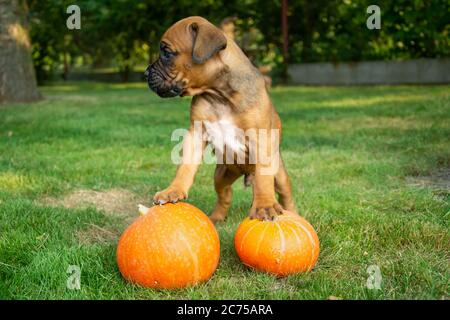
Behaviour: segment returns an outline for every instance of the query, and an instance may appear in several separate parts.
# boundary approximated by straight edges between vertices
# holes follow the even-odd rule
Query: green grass
[[[128,222],[120,215],[109,215],[95,208],[68,208],[41,204],[44,197],[59,197],[79,189],[105,190],[116,188],[129,190],[149,203],[154,192],[168,185],[176,170],[170,159],[171,131],[188,125],[189,99],[161,99],[150,93],[144,84],[114,85],[91,83],[68,83],[41,88],[47,99],[35,104],[22,104],[0,108],[0,299],[218,299],[222,298],[269,299],[327,299],[330,295],[346,299],[434,299],[449,298],[449,280],[450,276],[449,191],[425,187],[419,188],[407,183],[407,177],[432,174],[436,169],[450,168],[450,86],[346,87],[284,87],[272,89],[271,94],[284,124],[282,153],[292,180],[299,212],[315,226],[321,241],[321,254],[314,272],[280,279],[246,269],[239,261],[233,248],[233,236],[238,224],[246,215],[250,206],[251,190],[244,189],[242,180],[235,184],[235,197],[227,222],[218,227],[222,248],[220,265],[210,282],[176,291],[145,289],[126,283],[119,274],[115,260],[116,237],[82,243],[76,235],[93,224],[106,230],[123,231]],[[202,165],[188,200],[207,213],[213,208],[215,200],[212,181],[213,165]],[[81,269],[81,290],[66,289],[68,265],[79,265]],[[378,265],[382,274],[381,290],[366,289],[369,265]]]

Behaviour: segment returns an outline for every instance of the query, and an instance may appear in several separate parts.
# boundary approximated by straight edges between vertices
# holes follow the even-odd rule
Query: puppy
[[[190,109],[190,127],[184,138],[182,160],[178,167],[175,178],[167,188],[154,194],[154,204],[174,203],[187,198],[189,190],[192,184],[206,146],[213,145],[218,159],[214,177],[214,184],[218,200],[210,218],[214,223],[225,220],[232,198],[232,185],[240,176],[245,175],[245,183],[253,186],[253,200],[249,216],[262,220],[272,220],[284,210],[296,211],[292,196],[291,187],[288,175],[280,156],[278,148],[281,137],[281,122],[267,92],[264,78],[232,39],[228,37],[219,29],[202,17],[190,17],[179,21],[170,27],[164,34],[160,43],[160,58],[149,66],[145,73],[150,88],[163,98],[179,96],[193,96]],[[207,133],[203,135],[196,132],[199,128]],[[207,136],[198,142],[198,137]],[[279,195],[278,201],[275,192]]]

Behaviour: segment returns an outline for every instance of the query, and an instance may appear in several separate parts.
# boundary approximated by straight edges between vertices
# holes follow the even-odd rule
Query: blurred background
[[[160,0],[77,0],[0,0],[0,8],[3,36],[0,40],[2,65],[15,64],[26,65],[27,54],[18,55],[14,50],[7,51],[8,23],[19,24],[24,32],[16,32],[16,41],[26,42],[25,49],[29,51],[38,84],[59,80],[90,80],[123,82],[142,81],[142,73],[147,64],[159,55],[159,40],[164,31],[177,20],[192,15],[202,15],[232,35],[250,58],[275,84],[295,80],[301,83],[302,79],[290,74],[289,67],[298,63],[327,62],[334,64],[349,62],[394,60],[405,60],[421,58],[444,58],[449,56],[450,48],[449,42],[450,18],[448,0],[381,0],[375,2],[381,9],[381,29],[370,30],[366,27],[367,7],[374,3],[370,0],[210,0],[200,1],[182,0],[178,1]],[[81,10],[81,29],[69,30],[65,25],[70,14],[66,13],[67,6],[77,4]],[[437,82],[448,82],[447,77]],[[6,73],[6,66],[2,71]]]

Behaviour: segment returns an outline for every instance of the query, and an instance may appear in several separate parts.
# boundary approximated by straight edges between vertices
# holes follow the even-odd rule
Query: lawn
[[[228,220],[218,227],[221,243],[221,263],[211,280],[197,286],[175,291],[145,289],[125,282],[120,275],[115,260],[117,238],[137,213],[135,206],[139,202],[149,205],[154,192],[168,185],[176,169],[170,160],[171,149],[177,143],[169,141],[173,129],[188,126],[189,98],[160,99],[142,84],[65,83],[41,88],[46,99],[38,103],[0,107],[0,299],[329,299],[449,299],[450,259],[450,199],[448,183],[450,163],[450,86],[341,87],[281,87],[271,89],[271,95],[284,125],[282,154],[290,174],[299,211],[316,229],[321,242],[321,253],[315,271],[280,279],[246,269],[239,261],[233,248],[233,236],[239,222],[247,215],[251,202],[251,190],[245,189],[241,180],[234,185],[235,194]],[[216,202],[212,178],[214,166],[205,164],[200,169],[188,200],[208,214]],[[69,290],[66,285],[69,265],[81,267],[81,290]],[[369,265],[380,269],[382,282],[379,290],[366,287]],[[82,205],[83,199],[91,205]]]

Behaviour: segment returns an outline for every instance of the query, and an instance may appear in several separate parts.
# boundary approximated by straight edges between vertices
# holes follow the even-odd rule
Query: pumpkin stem
[[[141,204],[138,204],[138,208],[140,215],[144,215],[148,212],[149,208]]]

